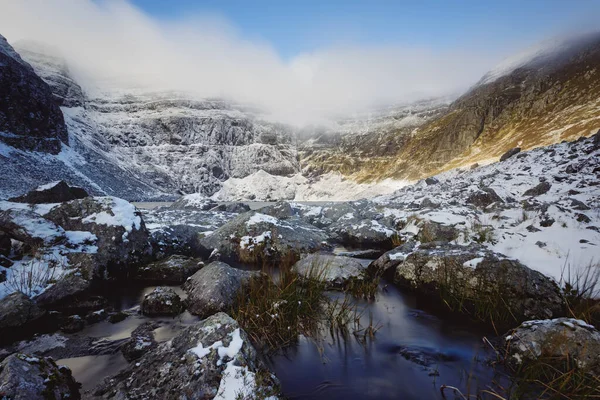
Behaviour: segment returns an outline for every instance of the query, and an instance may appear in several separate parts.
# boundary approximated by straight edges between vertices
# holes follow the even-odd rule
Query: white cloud
[[[283,60],[272,47],[265,43],[245,40],[231,25],[219,18],[199,16],[168,22],[153,19],[125,1],[57,0],[3,0],[0,6],[0,33],[13,43],[21,39],[41,40],[58,47],[65,57],[89,81],[103,81],[109,78],[130,84],[149,86],[155,89],[187,90],[206,97],[223,97],[263,107],[282,121],[297,123],[311,122],[328,115],[359,110],[380,103],[409,101],[424,97],[453,94],[464,90],[499,60],[492,53],[482,54],[480,49],[451,49],[442,52],[399,45],[374,47],[356,46],[324,48],[309,54],[300,54],[288,61]]]

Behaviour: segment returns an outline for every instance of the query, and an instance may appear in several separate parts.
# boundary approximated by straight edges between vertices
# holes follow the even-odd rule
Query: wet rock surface
[[[180,297],[173,289],[166,287],[157,287],[150,293],[145,296],[142,302],[140,309],[143,315],[154,316],[169,315],[174,316],[180,313],[184,307]]]
[[[157,328],[158,324],[154,322],[146,322],[138,327],[132,332],[131,337],[121,346],[121,351],[126,360],[130,362],[139,358],[156,347],[158,345],[154,337],[153,330]]]
[[[7,296],[0,300],[0,342],[9,342],[20,334],[26,333],[36,329],[40,329],[45,321],[46,311],[39,307],[36,303],[20,292],[16,292]]]
[[[143,281],[180,284],[184,283],[187,278],[191,276],[199,270],[204,267],[204,263],[201,259],[187,257],[179,255],[174,255],[165,259],[151,263],[145,266],[138,268],[135,279]]]

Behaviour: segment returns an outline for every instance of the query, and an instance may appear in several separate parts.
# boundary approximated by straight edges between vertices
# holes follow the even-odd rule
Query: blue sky
[[[342,0],[317,1],[313,0],[293,1],[257,0],[208,0],[204,1],[184,0],[132,0],[133,4],[159,20],[174,20],[199,15],[217,16],[231,23],[238,31],[241,37],[268,43],[284,58],[325,47],[348,44],[357,45],[379,45],[398,44],[436,49],[454,48],[466,45],[473,47],[492,47],[509,52],[534,43],[551,35],[583,27],[593,27],[600,15],[600,0],[511,0],[497,1],[473,0],[428,0],[396,1],[376,0],[372,1]]]

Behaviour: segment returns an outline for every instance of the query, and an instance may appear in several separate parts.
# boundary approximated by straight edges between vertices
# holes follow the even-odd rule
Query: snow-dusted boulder
[[[327,230],[330,234],[333,240],[345,246],[359,248],[374,248],[389,249],[393,247],[392,238],[397,234],[396,230],[384,225],[380,221],[369,219],[358,220],[349,218],[350,219],[341,219],[329,226]]]
[[[146,322],[135,329],[132,333],[130,338],[122,345],[120,349],[126,360],[130,362],[139,358],[157,346],[153,331],[160,326],[154,322]]]
[[[276,399],[277,379],[260,360],[246,333],[239,327],[238,323],[226,314],[218,313],[185,329],[174,338],[145,353],[142,357],[115,376],[107,380],[93,391],[94,396],[107,399],[112,398],[137,400],[154,398],[169,399],[183,398],[192,399],[234,399],[238,398],[251,399]]]
[[[37,304],[45,308],[55,308],[63,306],[71,306],[88,295],[91,289],[91,282],[80,274],[75,272],[66,275],[59,278],[57,282],[52,285],[35,298]]]
[[[391,274],[393,277],[396,267],[404,261],[408,255],[412,253],[417,247],[417,242],[410,240],[387,252],[369,264],[368,270],[377,276],[381,276]]]
[[[197,249],[206,255],[216,252],[220,253],[223,257],[235,259],[243,262],[254,263],[262,261],[276,262],[280,258],[288,256],[299,256],[300,254],[317,252],[329,248],[327,241],[329,237],[325,232],[313,226],[296,219],[281,220],[269,215],[256,212],[248,212],[240,215],[231,220],[208,236],[200,238],[197,242]]]
[[[489,310],[504,315],[513,322],[520,322],[530,319],[541,319],[561,316],[564,311],[564,304],[558,287],[554,281],[542,274],[529,268],[517,261],[492,252],[481,246],[460,246],[447,244],[442,246],[422,246],[408,255],[396,268],[394,282],[400,286],[409,288],[419,293],[442,295],[442,299],[449,302],[456,301],[463,309],[475,313],[477,317],[487,319]]]
[[[5,399],[18,400],[80,399],[79,385],[74,379],[69,368],[57,365],[52,358],[40,358],[20,353],[9,356],[0,363],[0,393]]]
[[[563,368],[566,361],[572,362],[584,371],[600,377],[600,333],[595,327],[580,320],[569,318],[558,318],[549,320],[534,320],[524,322],[506,337],[507,360],[514,365],[518,365],[538,361],[554,364],[558,368]]]
[[[257,212],[274,217],[281,220],[285,220],[294,217],[296,214],[290,203],[284,201],[280,201],[275,204],[267,206],[257,210]]]
[[[328,287],[333,288],[342,288],[352,279],[363,279],[363,275],[365,271],[365,267],[355,259],[349,257],[339,256],[328,254],[311,254],[299,260],[292,269],[305,279],[318,279]]]
[[[79,187],[71,186],[64,181],[56,181],[38,187],[24,195],[9,199],[9,201],[32,204],[59,203],[77,199],[81,199],[89,196],[85,190]]]
[[[85,231],[95,235],[97,252],[75,257],[72,263],[81,267],[92,277],[102,276],[106,273],[116,275],[128,274],[136,264],[142,263],[149,258],[152,252],[152,248],[149,238],[149,233],[146,228],[140,212],[130,202],[114,197],[90,197],[63,203],[53,208],[46,214],[46,218],[54,222],[69,231]]]
[[[154,262],[137,269],[135,279],[144,281],[179,284],[184,283],[187,278],[191,276],[204,266],[204,262],[199,259],[191,258],[179,255],[174,255],[165,259]]]
[[[329,226],[340,219],[348,220],[349,219],[354,219],[358,217],[358,210],[353,205],[353,203],[342,202],[340,203],[330,203],[322,206],[318,206],[295,204],[298,209],[298,214],[303,221],[316,226],[320,228],[324,228]]]
[[[0,212],[0,231],[3,231],[8,237],[22,242],[32,247],[51,246],[66,241],[64,229],[53,221],[49,220],[30,210],[25,210],[10,209]]]
[[[142,314],[149,316],[172,315],[172,316],[177,315],[182,312],[183,306],[180,296],[171,288],[167,287],[158,287],[148,294],[145,295],[140,308]]]
[[[206,317],[220,311],[228,311],[233,304],[239,291],[246,282],[257,273],[234,268],[223,262],[213,262],[188,278],[183,287],[188,295],[185,301],[186,306],[189,312],[202,317]]]
[[[196,193],[183,196],[173,203],[167,208],[172,209],[182,209],[197,210],[206,211],[211,209],[217,206],[217,203],[213,200],[199,193]]]

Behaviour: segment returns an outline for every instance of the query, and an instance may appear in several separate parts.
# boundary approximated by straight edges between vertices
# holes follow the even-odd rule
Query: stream
[[[494,334],[426,311],[414,296],[400,292],[396,287],[382,280],[376,301],[355,300],[363,328],[371,323],[379,329],[372,338],[361,333],[353,334],[353,327],[345,334],[324,330],[319,341],[300,336],[297,344],[266,358],[267,364],[280,380],[283,395],[291,399],[441,399],[440,384],[456,386],[464,393],[492,385],[495,378],[494,369],[483,361],[494,356],[492,350],[482,342],[482,336]],[[153,331],[158,342],[168,341],[185,327],[200,319],[186,312],[175,318],[163,317],[151,318],[137,314],[115,324],[104,321],[91,325],[74,335],[117,340],[127,338],[136,327],[149,320],[160,322],[161,327]],[[62,359],[56,363],[70,366],[74,376],[83,386],[83,390],[92,389],[106,377],[113,375],[128,364],[120,353],[110,355],[90,356]],[[155,286],[115,287],[109,297],[111,304],[118,310],[135,310],[144,298]],[[341,293],[329,291],[328,296],[343,297]],[[178,287],[173,287],[181,296],[186,294]],[[371,260],[362,260],[366,265]]]

